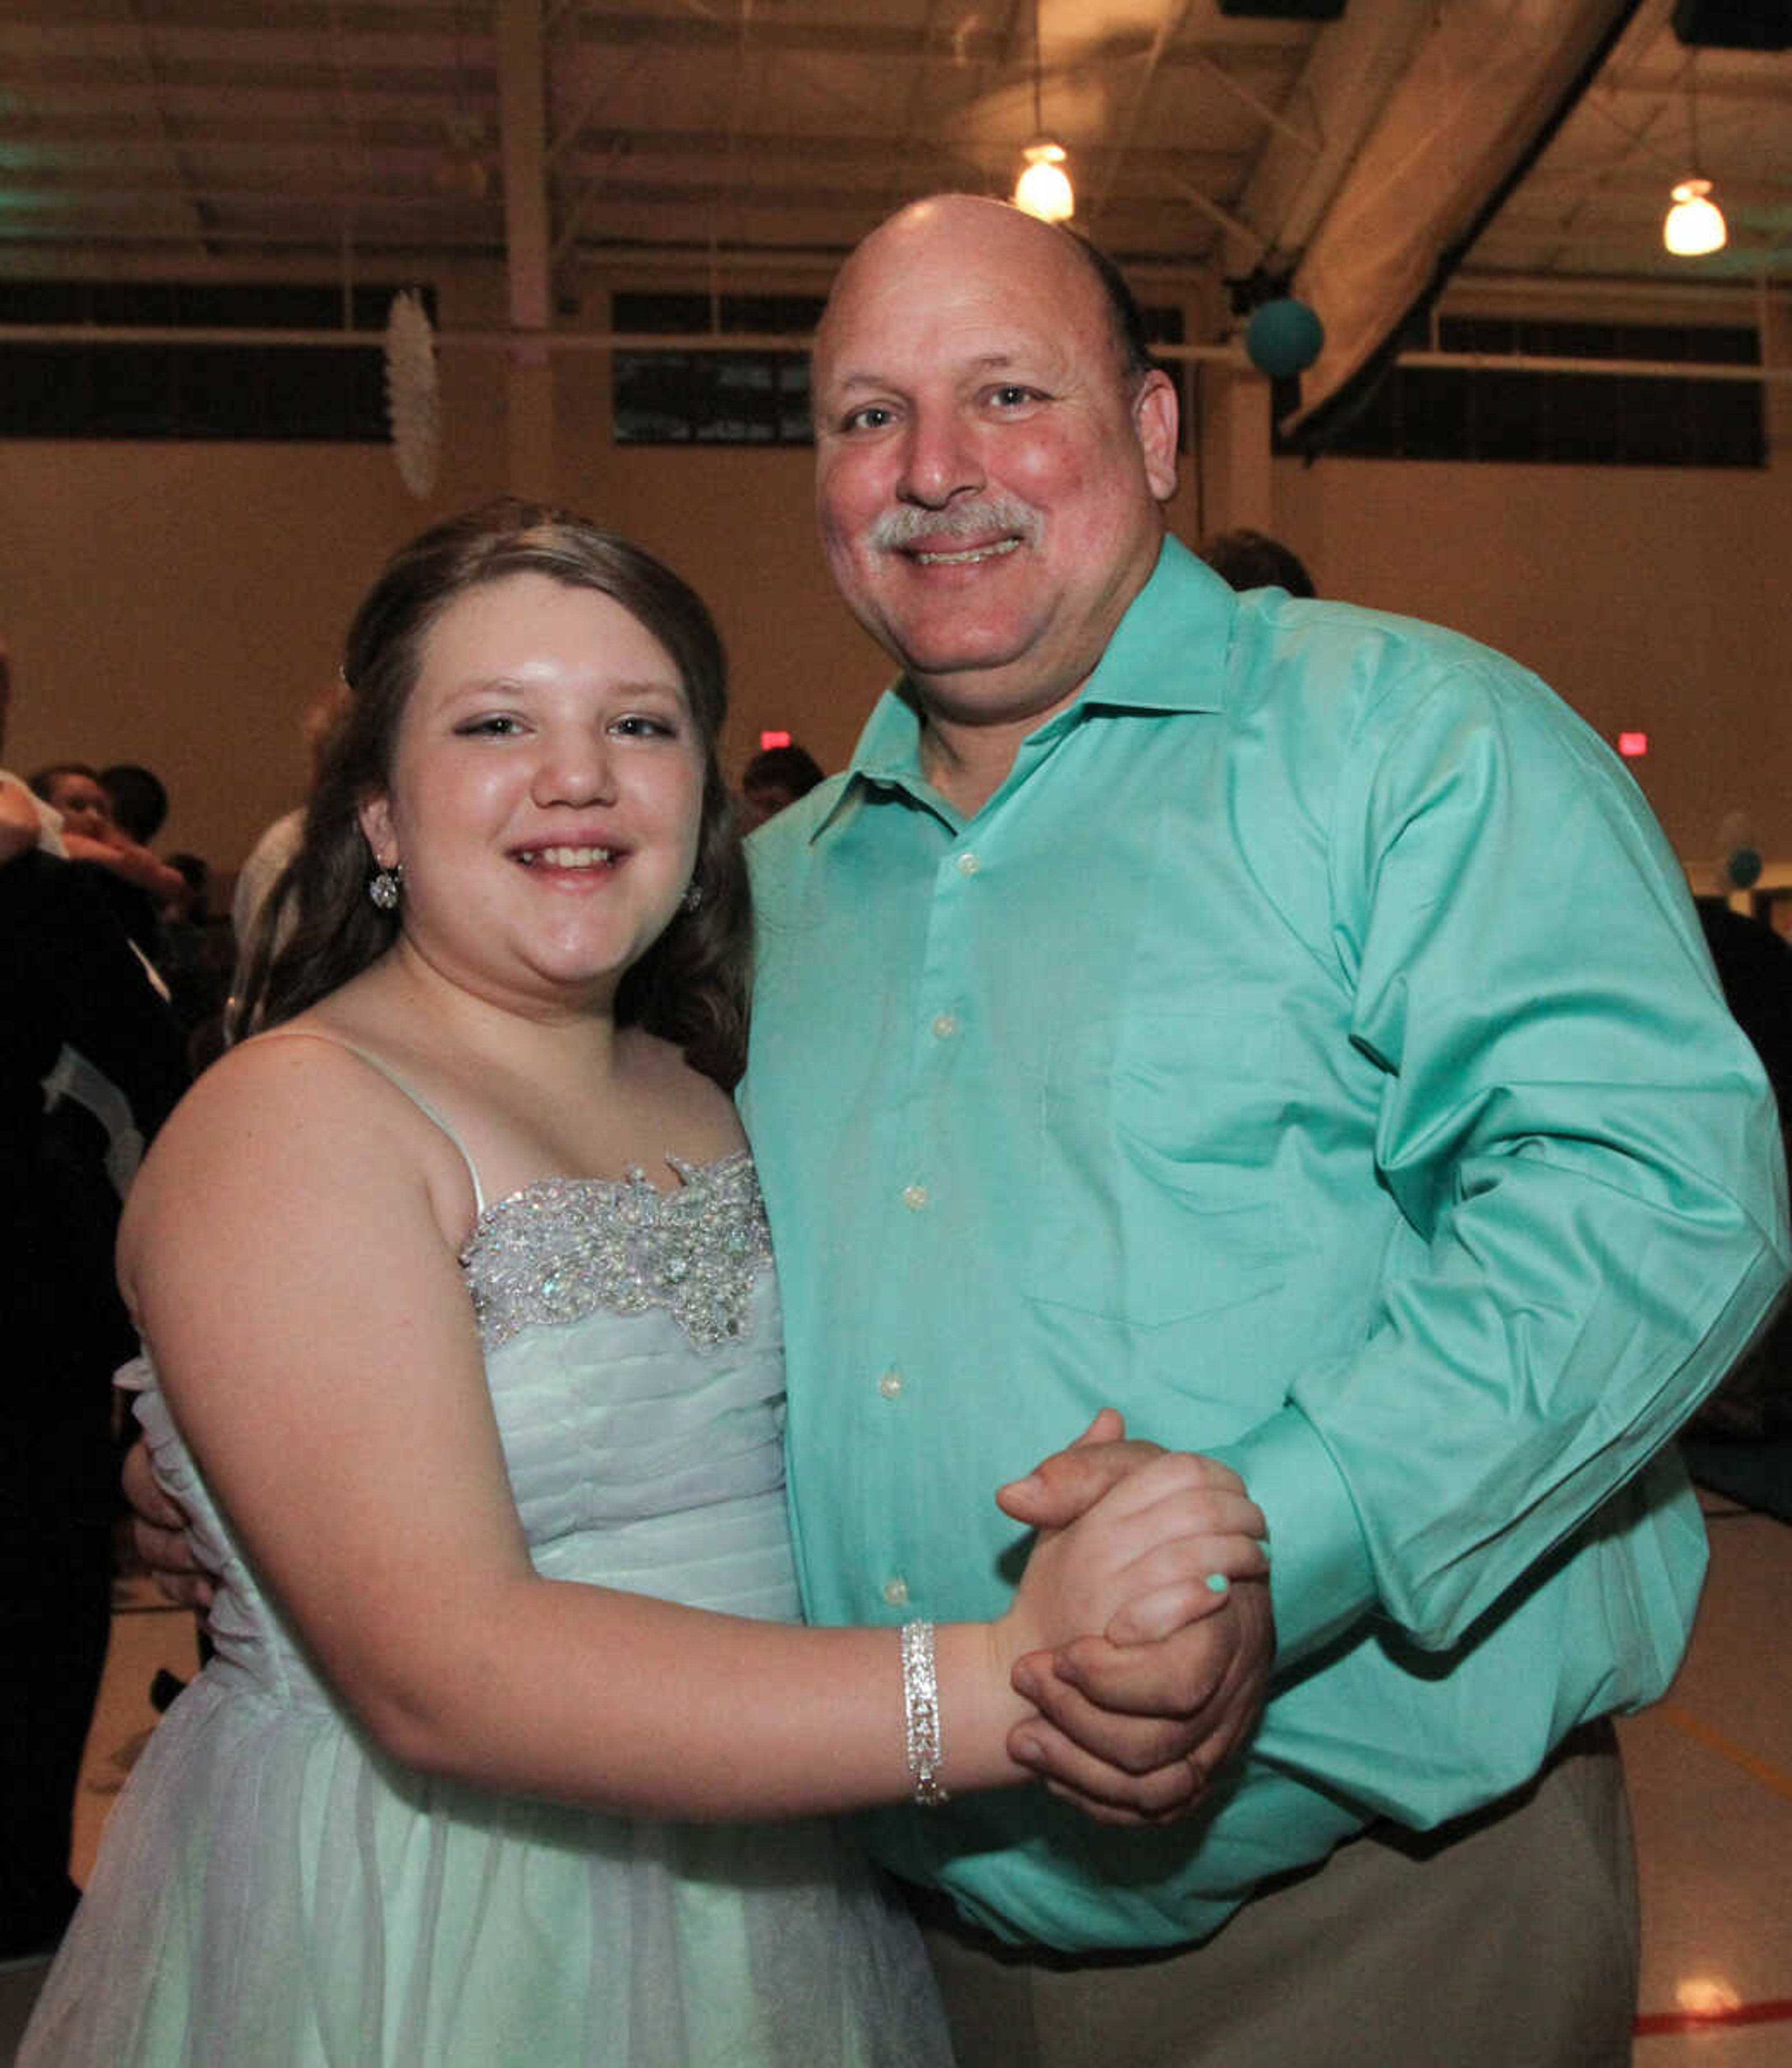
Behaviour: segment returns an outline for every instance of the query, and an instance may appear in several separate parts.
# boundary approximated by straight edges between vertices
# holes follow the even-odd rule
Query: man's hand
[[[1126,1823],[1166,1821],[1195,1808],[1214,1773],[1244,1744],[1264,1708],[1276,1647],[1267,1581],[1233,1582],[1224,1610],[1154,1643],[1118,1647],[1100,1637],[1084,1638],[1055,1654],[1034,1653],[1016,1663],[1013,1685],[1036,1704],[1043,1721],[1018,1725],[1010,1740],[1011,1756],[1041,1774],[1053,1793],[1075,1803],[1098,1821]],[[1151,1776],[1149,1789],[1116,1789],[1112,1781],[1114,1768],[1136,1777]]]
[[[1164,1822],[1191,1810],[1217,1768],[1243,1744],[1262,1711],[1274,1655],[1274,1633],[1267,1579],[1233,1576],[1222,1606],[1202,1602],[1199,1615],[1151,1642],[1114,1642],[1128,1634],[1118,1618],[1106,1634],[1085,1636],[1055,1652],[1036,1652],[1016,1663],[1013,1684],[1040,1709],[1041,1720],[1018,1726],[1009,1744],[1012,1755],[1040,1773],[1053,1791],[1102,1822]],[[1157,1444],[1126,1439],[1117,1415],[997,1496],[1004,1512],[1042,1529],[1067,1525],[1120,1481],[1164,1454]],[[1216,1526],[1267,1533],[1261,1512],[1243,1500],[1243,1481],[1219,1462],[1193,1455],[1183,1460],[1213,1496]],[[1115,1787],[1114,1770],[1150,1780]]]
[[[124,1495],[132,1511],[132,1543],[161,1592],[171,1601],[202,1613],[210,1607],[214,1594],[213,1582],[196,1560],[185,1533],[188,1518],[180,1507],[164,1492],[155,1480],[146,1444],[141,1438],[128,1454],[121,1476]]]

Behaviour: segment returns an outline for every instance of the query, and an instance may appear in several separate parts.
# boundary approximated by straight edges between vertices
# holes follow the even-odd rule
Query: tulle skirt
[[[330,1706],[279,1704],[214,1663],[178,1700],[158,1728],[111,1818],[98,1870],[49,1976],[18,2058],[19,2067],[280,2068],[558,2068],[590,2063],[678,2068],[945,2068],[950,2051],[918,1935],[862,1862],[848,1834],[821,1822],[746,1827],[657,1823],[496,1796],[395,1768]]]

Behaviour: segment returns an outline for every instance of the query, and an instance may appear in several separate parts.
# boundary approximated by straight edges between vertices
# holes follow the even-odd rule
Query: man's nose
[[[898,493],[902,500],[930,508],[943,508],[959,494],[978,492],[984,485],[985,472],[975,439],[954,412],[918,413],[908,429]]]

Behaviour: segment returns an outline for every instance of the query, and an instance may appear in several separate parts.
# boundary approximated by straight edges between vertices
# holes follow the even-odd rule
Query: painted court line
[[[1792,1776],[1738,1745],[1679,1705],[1668,1702],[1660,1704],[1657,1713],[1676,1729],[1722,1757],[1785,1801],[1792,1801]]]
[[[1792,2021],[1792,1997],[1704,2010],[1675,2010],[1639,2014],[1632,2030],[1637,2038]],[[1678,1732],[1725,1759],[1782,1799],[1792,1802],[1792,1776],[1737,1744],[1683,1708],[1673,1703],[1662,1703],[1656,1712]]]
[[[1706,2011],[1672,2011],[1639,2015],[1632,2031],[1637,2038],[1792,2021],[1792,1998],[1782,1998]]]

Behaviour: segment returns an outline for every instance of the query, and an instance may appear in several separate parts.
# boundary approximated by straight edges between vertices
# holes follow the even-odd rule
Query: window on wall
[[[689,351],[658,345],[618,350],[612,356],[614,437],[618,444],[806,446],[812,442],[807,352],[722,345]],[[619,293],[612,297],[612,325],[619,334],[657,336],[720,334],[809,335],[819,322],[824,303],[821,297],[728,295],[715,303],[702,294]],[[1181,343],[1183,334],[1182,311],[1174,307],[1143,311],[1147,336],[1155,343]],[[1181,368],[1171,368],[1171,377],[1182,385]]]
[[[612,355],[614,438],[619,444],[802,446],[811,442],[807,351],[727,346],[687,350],[658,346],[617,351]],[[808,335],[818,322],[823,304],[820,297],[727,295],[715,302],[702,294],[618,293],[612,298],[612,325],[619,333],[660,336],[723,334]]]
[[[1763,467],[1767,461],[1762,384],[1753,380],[1652,372],[1635,376],[1396,365],[1366,410],[1326,443],[1330,453],[1365,458],[1688,467]],[[1480,354],[1739,365],[1760,364],[1758,336],[1753,328],[1444,316],[1439,325],[1438,348]],[[1407,341],[1419,349],[1430,340],[1419,334]]]
[[[385,442],[389,435],[384,388],[383,332],[395,285],[358,286],[348,297],[352,329],[370,333],[365,346],[312,346],[188,342],[8,342],[6,324],[79,324],[96,328],[341,330],[344,298],[340,287],[300,284],[0,280],[0,438],[23,438]]]

